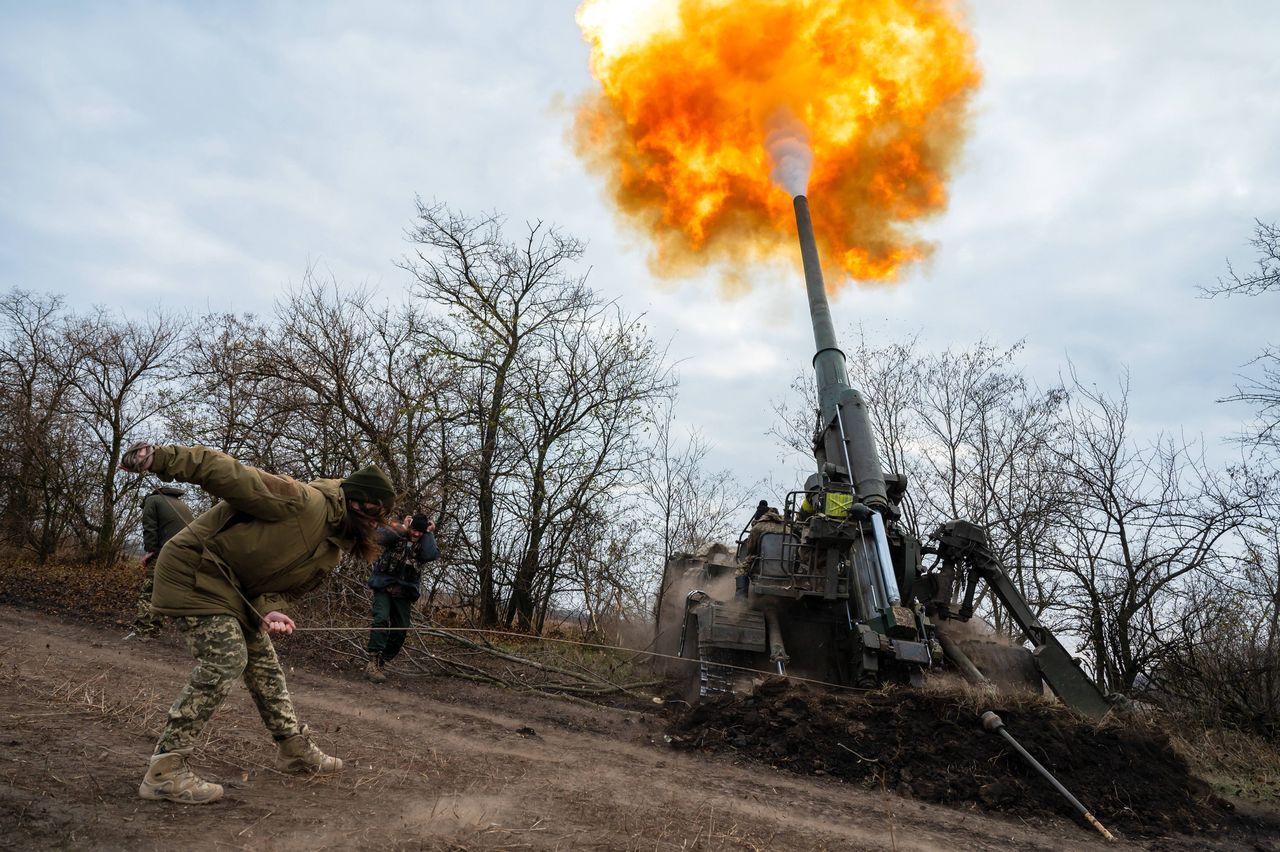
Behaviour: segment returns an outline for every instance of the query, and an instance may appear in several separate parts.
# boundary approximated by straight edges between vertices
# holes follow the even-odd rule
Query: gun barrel
[[[815,441],[815,452],[820,472],[825,462],[833,462],[844,467],[857,497],[871,505],[887,504],[887,490],[866,405],[860,393],[850,387],[843,351],[838,347],[807,200],[804,195],[796,195],[793,200],[816,348],[813,364],[816,377],[821,426]]]
[[[842,392],[849,388],[844,352],[838,347],[807,199],[805,195],[796,195],[793,200],[816,348],[813,364],[816,374],[821,415],[824,421],[832,418]]]

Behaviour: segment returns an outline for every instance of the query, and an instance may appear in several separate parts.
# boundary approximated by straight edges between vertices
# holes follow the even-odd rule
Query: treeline
[[[255,465],[303,479],[340,476],[370,460],[384,468],[402,492],[401,509],[436,514],[446,557],[428,592],[459,607],[478,624],[542,629],[557,605],[584,611],[589,627],[649,618],[665,554],[733,538],[754,500],[730,472],[707,469],[708,442],[682,431],[672,415],[677,383],[670,364],[641,321],[587,286],[579,241],[537,222],[509,241],[497,217],[466,217],[440,205],[420,205],[403,266],[409,286],[395,304],[309,275],[265,317],[223,314],[122,317],[100,309],[77,311],[57,297],[14,290],[0,298],[0,396],[9,415],[0,425],[0,544],[37,562],[67,556],[110,564],[123,555],[136,526],[140,482],[117,471],[121,451],[139,437],[212,446]],[[1262,374],[1232,397],[1255,403],[1259,418],[1233,465],[1210,464],[1201,441],[1175,433],[1135,438],[1126,375],[1106,391],[1069,373],[1052,387],[1036,387],[1018,364],[1019,350],[979,341],[962,350],[928,351],[915,340],[876,346],[847,333],[850,377],[867,395],[885,466],[908,475],[907,521],[923,538],[943,520],[960,517],[985,525],[1003,563],[1041,619],[1074,644],[1105,689],[1167,703],[1272,736],[1280,732],[1280,488],[1277,477],[1275,354],[1265,349]],[[812,465],[813,377],[805,370],[779,409],[774,434],[794,449],[797,472]],[[1273,252],[1256,274],[1221,281],[1219,291],[1257,293],[1275,288],[1277,234],[1259,224],[1257,247]],[[999,630],[1014,630],[987,601],[983,612]]]
[[[216,313],[192,317],[154,311],[144,317],[122,317],[101,309],[78,311],[56,296],[13,290],[0,298],[0,395],[8,415],[0,426],[0,534],[7,549],[40,563],[63,555],[109,565],[123,556],[137,530],[140,490],[148,485],[119,472],[120,453],[135,439],[211,445],[250,464],[305,480],[340,476],[370,461],[384,468],[401,492],[400,510],[432,512],[446,547],[445,565],[432,590],[485,626],[504,624],[539,630],[558,602],[571,601],[596,626],[608,618],[644,616],[665,553],[724,537],[744,499],[730,475],[704,471],[705,442],[681,433],[671,414],[676,384],[670,364],[641,321],[590,289],[581,270],[582,243],[540,223],[529,224],[515,241],[506,240],[498,217],[467,217],[440,205],[422,205],[409,235],[414,249],[402,264],[411,282],[403,300],[393,305],[310,274],[265,317]]]

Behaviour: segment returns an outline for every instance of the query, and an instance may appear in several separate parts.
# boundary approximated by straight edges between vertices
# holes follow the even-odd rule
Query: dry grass
[[[7,649],[0,649],[4,664],[0,666],[0,688],[12,694],[26,694],[37,700],[29,704],[36,710],[12,714],[17,718],[28,718],[62,716],[84,716],[110,719],[113,723],[130,731],[151,732],[160,729],[169,701],[156,690],[144,687],[122,693],[113,681],[114,668],[103,669],[86,679],[66,679],[38,684],[25,674],[18,660]]]
[[[1195,772],[1211,784],[1219,793],[1271,805],[1280,800],[1280,744],[1243,732],[1186,725],[1169,727],[1179,731],[1171,737],[1175,747],[1188,760]]]
[[[957,676],[929,676],[919,691],[924,694],[946,699],[955,703],[959,709],[979,715],[988,710],[1013,712],[1042,711],[1072,714],[1071,710],[1056,699],[1047,695],[1028,692],[998,692],[992,687],[969,684]]]
[[[651,822],[629,826],[625,814],[620,828],[633,836],[624,848],[628,850],[735,850],[763,852],[777,848],[773,834],[763,832],[744,823],[743,817],[733,809],[718,807],[716,801],[691,799],[671,799],[664,810],[671,818],[656,828]]]

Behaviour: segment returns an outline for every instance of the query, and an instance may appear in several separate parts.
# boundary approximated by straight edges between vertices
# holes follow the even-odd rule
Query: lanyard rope
[[[420,632],[443,638],[458,638],[451,634],[464,633],[475,633],[511,637],[550,643],[559,643],[597,649],[644,655],[657,659],[677,660],[689,663],[696,662],[690,658],[658,652],[619,646],[540,636],[481,628],[444,628],[436,626],[395,628],[391,627],[372,628],[363,626],[350,626],[294,627],[290,633],[310,632],[315,633],[360,632],[376,630],[403,632]],[[754,668],[724,663],[714,663],[720,668],[753,674],[769,674],[776,677],[782,677],[792,682],[803,683],[834,689],[861,692],[870,691],[865,687],[837,684],[816,679],[787,674],[766,673]],[[261,622],[265,619],[233,581],[232,586],[248,608]]]
[[[323,626],[319,627],[295,627],[292,633],[322,633],[379,631],[418,632],[444,638],[454,638],[453,634],[470,633],[516,638],[528,641],[564,644],[587,648],[647,656],[651,658],[694,663],[698,661],[689,658],[655,651],[552,637],[538,636],[515,632],[480,628],[446,628],[435,626],[394,628],[390,627],[372,628],[368,626]],[[833,689],[860,692],[867,692],[869,688],[834,683],[812,678],[788,674],[779,675],[744,666],[716,662],[716,667],[754,674],[767,674],[773,677],[783,677],[789,681],[808,684]]]

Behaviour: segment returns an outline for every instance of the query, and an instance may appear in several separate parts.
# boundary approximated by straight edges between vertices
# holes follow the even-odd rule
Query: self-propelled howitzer
[[[969,679],[1008,688],[1041,689],[1043,678],[1067,705],[1100,718],[1110,706],[1065,649],[1037,619],[993,555],[984,530],[966,521],[952,520],[932,533],[927,547],[902,522],[900,507],[907,479],[882,468],[865,399],[849,384],[845,356],[837,343],[806,196],[793,198],[816,351],[813,362],[818,400],[818,420],[813,442],[815,468],[802,489],[789,493],[778,510],[761,508],[739,537],[736,549],[716,544],[695,554],[675,554],[667,561],[659,621],[659,645],[690,662],[678,667],[688,679],[687,696],[691,701],[711,693],[749,690],[752,670],[796,675],[833,684],[870,686],[891,680],[919,684],[930,671],[951,666]],[[971,620],[978,581],[982,580],[1021,630],[1030,649],[956,626]],[[730,574],[738,578],[732,600],[727,595]],[[921,568],[924,554],[937,557],[928,570]]]

